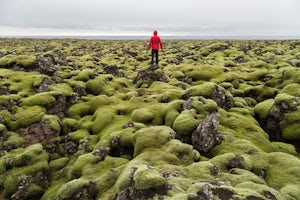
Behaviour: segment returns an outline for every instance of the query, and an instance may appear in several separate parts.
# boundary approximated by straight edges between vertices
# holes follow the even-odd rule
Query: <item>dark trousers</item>
[[[152,54],[151,61],[151,65],[153,65],[154,61],[154,57],[155,55],[156,63],[157,65],[158,63],[158,50],[153,50],[152,48],[152,51],[151,56]]]

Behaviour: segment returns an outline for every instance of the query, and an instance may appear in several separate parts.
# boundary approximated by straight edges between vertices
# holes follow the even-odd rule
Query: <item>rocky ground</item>
[[[115,41],[24,39],[2,39],[0,46],[0,199],[41,199],[46,200],[73,199],[113,199],[117,200],[138,199],[157,199],[252,200],[297,200],[300,196],[300,97],[300,41],[165,41],[164,50],[160,52],[160,66],[149,66],[150,52],[146,50],[147,41]]]

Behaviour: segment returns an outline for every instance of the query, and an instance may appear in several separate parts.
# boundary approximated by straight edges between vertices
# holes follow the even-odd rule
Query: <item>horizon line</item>
[[[147,39],[152,35],[97,35],[72,35],[74,34],[66,35],[50,35],[52,34],[46,35],[25,35],[19,34],[21,35],[12,35],[14,36],[6,35],[0,35],[0,38],[9,38],[11,39],[16,38],[20,39],[24,38],[24,39],[28,38],[47,39],[101,39],[135,39]],[[179,36],[173,35],[161,35],[159,36],[163,39],[276,39],[285,40],[296,39],[296,40],[300,39],[300,35],[263,35],[265,36],[259,35],[177,35]]]

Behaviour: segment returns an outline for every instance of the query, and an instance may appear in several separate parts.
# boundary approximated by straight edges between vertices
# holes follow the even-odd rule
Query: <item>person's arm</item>
[[[148,46],[148,50],[151,48],[152,44],[152,38],[150,38]]]
[[[159,39],[160,48],[162,49],[162,42],[160,38]]]
[[[163,48],[161,38],[159,41],[161,49]]]

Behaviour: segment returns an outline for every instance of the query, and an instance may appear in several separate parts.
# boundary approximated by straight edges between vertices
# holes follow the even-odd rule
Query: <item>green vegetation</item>
[[[104,41],[64,39],[9,39],[1,38],[0,43],[0,199],[41,199],[45,200],[74,199],[209,199],[260,199],[294,200],[300,197],[300,88],[300,72],[299,68],[300,50],[299,41],[165,41],[164,50],[160,52],[160,63],[157,69],[150,66],[150,53],[144,50],[148,41]],[[206,152],[197,151],[193,144],[195,138],[205,145],[213,147]],[[216,113],[219,118],[215,119],[208,118]]]

